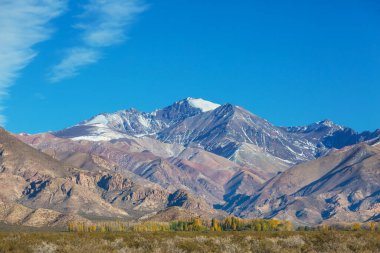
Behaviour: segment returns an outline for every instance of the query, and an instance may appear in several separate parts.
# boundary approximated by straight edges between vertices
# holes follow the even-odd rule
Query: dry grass
[[[32,253],[75,252],[118,252],[123,253],[136,252],[175,253],[198,252],[261,252],[280,252],[284,253],[301,252],[380,252],[380,233],[376,232],[329,231],[323,232],[312,231],[312,232],[192,232],[138,232],[116,233],[78,233],[56,232],[16,232],[0,233],[0,252],[28,252]]]

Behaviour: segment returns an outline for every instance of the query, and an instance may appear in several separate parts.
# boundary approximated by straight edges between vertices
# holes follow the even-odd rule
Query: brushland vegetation
[[[195,231],[199,232],[212,231],[218,232],[223,231],[291,231],[295,229],[292,223],[288,221],[273,220],[255,219],[242,219],[235,217],[226,217],[225,219],[221,220],[216,219],[206,220],[199,218],[194,218],[190,220],[184,221],[160,222],[156,222],[150,221],[134,223],[118,222],[101,222],[89,224],[82,222],[77,222],[73,221],[68,223],[68,232],[126,232],[130,231],[141,232],[147,232],[174,231],[178,232],[183,231]]]
[[[153,232],[214,232],[237,231],[275,232],[288,231],[361,231],[380,232],[380,223],[376,222],[360,223],[348,223],[324,224],[317,226],[301,226],[295,227],[292,222],[273,219],[269,220],[265,219],[242,219],[230,216],[221,220],[215,219],[207,220],[199,218],[193,218],[189,220],[182,221],[162,222],[151,221],[139,222],[132,222],[112,221],[92,223],[78,222],[72,221],[68,223],[67,230],[69,232]]]
[[[100,252],[149,253],[183,253],[192,252],[196,253],[217,252],[231,253],[250,252],[262,253],[267,252],[289,253],[310,252],[340,252],[344,253],[357,252],[380,252],[380,233],[367,231],[298,231],[264,232],[247,231],[203,232],[195,231],[191,232],[118,232],[96,233],[39,232],[17,233],[0,233],[0,253],[13,252],[48,253],[59,252],[76,253],[89,252],[96,253]]]
[[[197,218],[188,221],[128,223],[124,222],[101,222],[90,224],[70,222],[67,227],[71,232],[34,231],[30,232],[0,232],[0,253],[11,252],[28,252],[32,253],[41,252],[47,253],[56,252],[122,252],[126,253],[133,252],[178,253],[197,252],[256,252],[260,253],[271,252],[297,253],[302,252],[380,252],[380,227],[378,223],[324,225],[316,227],[301,227],[295,228],[290,222],[275,220],[244,220],[233,217],[228,217],[222,220],[204,220]]]

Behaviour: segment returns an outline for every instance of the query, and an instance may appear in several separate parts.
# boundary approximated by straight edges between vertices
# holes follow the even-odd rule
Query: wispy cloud
[[[100,54],[97,50],[89,48],[73,48],[68,50],[65,56],[61,62],[53,68],[50,79],[53,82],[57,82],[66,78],[71,77],[78,75],[79,69],[89,64],[95,63],[100,59]]]
[[[112,46],[124,42],[127,38],[127,31],[130,25],[138,14],[144,11],[146,7],[142,1],[138,0],[89,0],[83,8],[83,14],[79,17],[79,21],[74,27],[81,31],[80,39],[82,44],[77,47],[68,50],[59,64],[53,67],[49,79],[53,82],[57,82],[77,75],[82,67],[91,64],[96,63],[100,58],[102,48]]]
[[[7,90],[17,77],[21,70],[33,60],[37,53],[33,48],[34,45],[46,40],[50,37],[52,30],[48,23],[54,18],[58,16],[65,10],[66,4],[66,0],[0,0],[0,103],[2,103],[7,94]],[[4,116],[0,116],[0,125],[4,125],[5,120]],[[1,112],[3,107],[0,107]]]

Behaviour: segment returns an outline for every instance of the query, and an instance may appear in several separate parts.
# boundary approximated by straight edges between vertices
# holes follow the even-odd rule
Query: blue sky
[[[327,118],[360,131],[380,128],[379,98],[380,90],[380,2],[376,0],[296,0],[290,1],[228,0],[144,0],[86,0],[82,1],[66,0],[28,0],[22,1],[0,0],[0,98],[2,122],[9,131],[34,133],[65,128],[99,113],[113,111],[133,107],[143,111],[151,111],[187,97],[199,97],[218,103],[230,103],[242,106],[277,125],[303,125]]]

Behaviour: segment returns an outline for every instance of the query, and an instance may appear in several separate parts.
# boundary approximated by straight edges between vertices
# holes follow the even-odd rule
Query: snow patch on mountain
[[[190,106],[200,109],[203,112],[211,111],[214,110],[220,106],[220,104],[216,104],[202,99],[188,98],[186,99]]]
[[[162,109],[158,109],[153,112],[141,112],[135,109],[122,110],[114,113],[106,113],[98,115],[88,121],[84,121],[75,126],[54,133],[56,137],[80,140],[105,141],[130,137],[139,139],[145,136],[163,142],[200,148],[232,160],[235,154],[239,161],[246,162],[251,165],[258,164],[257,156],[248,151],[243,150],[239,152],[243,143],[251,144],[260,148],[260,153],[266,153],[278,159],[277,164],[285,162],[292,164],[314,159],[326,155],[331,148],[339,148],[375,138],[380,136],[380,132],[372,132],[358,133],[351,129],[340,126],[329,120],[320,121],[306,126],[290,127],[277,127],[266,120],[255,115],[243,108],[229,104],[219,105],[200,98],[194,98],[188,97]],[[261,154],[263,167],[272,166],[273,162],[266,159]]]
[[[96,142],[97,141],[109,141],[117,139],[130,138],[134,138],[127,134],[112,130],[105,126],[102,126],[98,124],[94,124],[89,128],[87,129],[87,133],[82,135],[70,138],[69,139],[77,141],[81,140],[92,141]]]
[[[98,115],[91,119],[84,124],[88,125],[107,125],[109,121],[108,120],[106,116],[102,114],[100,115]]]

